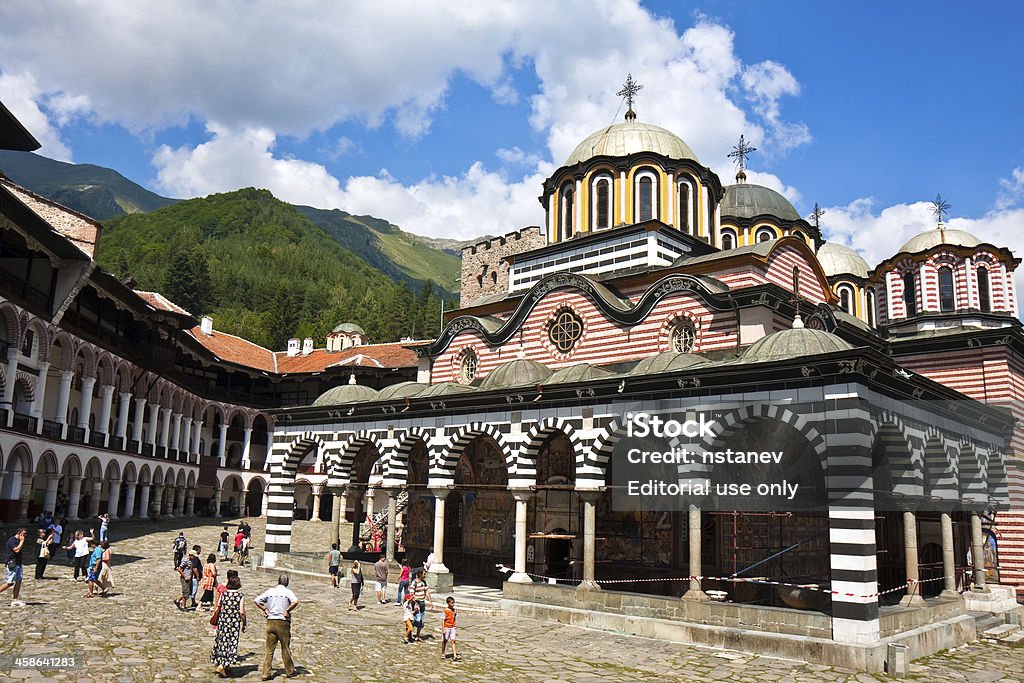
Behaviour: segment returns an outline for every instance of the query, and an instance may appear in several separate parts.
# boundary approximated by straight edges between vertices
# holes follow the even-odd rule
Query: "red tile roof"
[[[138,295],[150,305],[157,309],[186,315],[191,315],[189,312],[168,299],[160,293],[138,290],[134,290]]]
[[[18,185],[0,173],[0,184],[23,204],[51,226],[54,231],[68,240],[89,257],[93,257],[102,227],[98,222],[91,218]]]
[[[319,372],[335,367],[371,367],[382,368],[417,367],[417,357],[415,351],[404,347],[418,345],[426,342],[399,342],[395,343],[359,345],[337,352],[328,352],[323,349],[318,349],[307,355],[287,356],[286,352],[278,352],[274,354],[276,358],[277,372],[284,374],[295,373]]]
[[[268,372],[275,372],[274,353],[254,343],[237,336],[215,330],[209,336],[202,332],[200,326],[196,326],[186,332],[217,357],[218,359]]]

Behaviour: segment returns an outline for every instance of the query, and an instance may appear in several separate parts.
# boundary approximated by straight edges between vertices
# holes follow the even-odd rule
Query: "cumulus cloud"
[[[1004,210],[1019,204],[1024,195],[1024,168],[1014,168],[1009,178],[1003,178],[999,180],[1000,189],[994,207],[997,210]]]
[[[63,161],[72,161],[72,152],[61,136],[58,126],[66,124],[70,118],[83,112],[87,107],[87,100],[84,96],[70,97],[43,93],[32,75],[3,72],[0,76],[0,100],[33,135],[42,146],[39,152],[49,157]],[[50,117],[44,109],[48,104],[57,125],[51,124]]]

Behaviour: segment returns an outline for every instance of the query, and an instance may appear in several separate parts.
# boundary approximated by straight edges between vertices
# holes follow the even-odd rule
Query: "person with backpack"
[[[172,547],[174,555],[174,567],[177,569],[181,563],[187,550],[187,542],[183,532],[179,531],[178,535],[172,543]]]

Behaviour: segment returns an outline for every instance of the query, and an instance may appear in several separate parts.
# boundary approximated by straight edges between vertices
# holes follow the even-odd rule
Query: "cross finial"
[[[757,151],[757,148],[750,145],[745,141],[745,136],[741,134],[738,144],[734,146],[732,151],[726,156],[733,159],[737,169],[736,178],[737,182],[743,182],[746,178],[745,170],[746,160],[752,152]]]
[[[616,93],[618,97],[625,97],[627,102],[628,110],[625,116],[626,120],[635,120],[636,116],[633,108],[635,97],[644,86],[636,82],[632,79],[631,74],[627,74],[627,78],[621,90]]]
[[[944,216],[948,215],[949,211],[951,205],[942,198],[941,194],[937,194],[936,199],[931,202],[933,206],[932,212],[941,226]]]
[[[820,208],[819,204],[816,202],[813,210],[810,216],[814,223],[816,229],[820,230],[820,219],[826,212],[824,209]]]

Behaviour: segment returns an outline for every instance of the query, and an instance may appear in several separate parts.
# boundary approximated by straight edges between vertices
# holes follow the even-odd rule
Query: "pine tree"
[[[206,312],[209,304],[208,295],[210,287],[210,272],[205,256],[195,248],[179,249],[172,255],[166,271],[162,291],[169,299],[194,315],[199,316]]]

